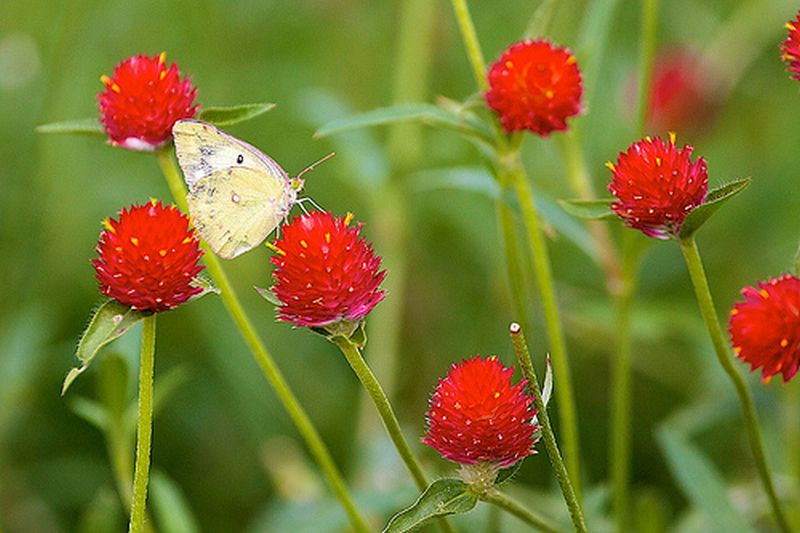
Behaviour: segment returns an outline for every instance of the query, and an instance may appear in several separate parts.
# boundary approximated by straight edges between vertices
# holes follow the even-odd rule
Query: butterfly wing
[[[296,192],[282,175],[244,167],[234,167],[216,171],[197,180],[187,196],[190,211],[196,229],[218,256],[228,259],[232,259],[258,245],[280,224],[296,201]]]
[[[177,157],[184,174],[184,178],[190,192],[202,178],[230,168],[251,168],[271,175],[280,176],[288,181],[288,175],[274,160],[253,146],[222,131],[210,124],[192,119],[178,120],[172,128]]]

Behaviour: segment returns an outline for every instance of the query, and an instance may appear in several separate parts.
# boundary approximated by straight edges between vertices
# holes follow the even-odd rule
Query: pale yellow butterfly
[[[188,189],[187,201],[196,229],[217,255],[227,259],[234,258],[257,246],[285,219],[291,209],[298,201],[297,195],[303,186],[302,175],[329,156],[310,166],[294,178],[289,177],[285,170],[271,158],[253,146],[222,131],[210,124],[197,120],[178,120],[172,128],[176,152]]]

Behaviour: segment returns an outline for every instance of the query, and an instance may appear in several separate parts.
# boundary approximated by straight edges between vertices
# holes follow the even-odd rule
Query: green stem
[[[653,65],[657,40],[657,27],[659,4],[659,0],[644,0],[642,4],[640,62],[638,88],[637,131],[641,133],[645,131],[649,105],[649,97],[651,88]]]
[[[466,0],[451,0],[460,31],[467,53],[478,87],[481,92],[485,92],[488,88],[488,81],[486,77],[487,70],[474,25],[467,5]]]
[[[499,182],[508,183],[514,188],[521,210],[533,264],[534,273],[542,301],[546,329],[552,353],[555,376],[561,429],[567,467],[577,494],[580,499],[580,474],[578,428],[571,374],[567,354],[565,339],[559,316],[549,255],[532,189],[520,160],[519,148],[513,147],[513,142],[510,151],[500,155]]]
[[[368,528],[364,519],[356,507],[346,485],[327,448],[263,343],[242,306],[218,258],[203,241],[202,244],[206,252],[204,259],[209,273],[216,286],[220,290],[224,305],[265,376],[283,405],[319,466],[329,485],[347,514],[353,528],[359,532],[367,532]],[[182,180],[170,150],[156,151],[159,164],[178,206],[184,211],[189,211]]]
[[[399,454],[413,478],[418,488],[422,491],[427,487],[428,481],[420,465],[403,434],[392,407],[381,386],[359,352],[358,348],[345,336],[336,336],[332,340],[339,348],[371,398],[386,429]]]
[[[538,422],[541,426],[542,435],[549,458],[569,511],[571,519],[576,531],[588,532],[580,503],[572,484],[566,467],[558,447],[541,393],[537,378],[522,328],[516,323],[512,323],[510,327],[510,333],[513,345],[522,370],[533,392],[533,398],[537,413]]]
[[[485,502],[490,503],[504,510],[520,519],[527,524],[541,531],[552,533],[556,533],[559,531],[549,520],[534,513],[509,496],[499,491],[495,490],[480,496],[480,499]]]
[[[129,529],[130,533],[142,533],[144,530],[145,512],[150,465],[153,409],[153,381],[156,331],[156,314],[152,314],[143,318],[139,378],[139,390],[137,424],[136,456],[134,473],[133,492]]]
[[[700,310],[709,333],[719,362],[735,387],[743,413],[746,431],[759,475],[769,500],[779,528],[785,532],[791,531],[778,499],[766,460],[756,412],[750,392],[745,381],[733,363],[720,325],[697,246],[693,237],[679,242],[690,276]]]

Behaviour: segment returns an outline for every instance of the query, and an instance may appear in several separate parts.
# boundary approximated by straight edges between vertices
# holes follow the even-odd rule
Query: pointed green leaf
[[[477,495],[470,490],[469,486],[459,479],[449,478],[443,478],[435,481],[429,485],[414,504],[406,509],[395,514],[384,529],[383,533],[397,533],[410,531],[420,526],[432,518],[465,513],[473,509],[477,503],[478,499]]]
[[[514,466],[499,471],[499,472],[495,481],[495,486],[499,486],[504,483],[511,479],[518,472],[522,465],[523,461],[519,461],[513,465]]]
[[[113,300],[108,300],[96,310],[78,345],[76,356],[82,365],[70,370],[66,377],[62,386],[61,394],[64,395],[69,387],[76,378],[87,369],[89,365],[101,348],[122,335],[146,315],[147,313],[136,311]]]
[[[610,206],[613,200],[611,199],[585,200],[576,200],[560,200],[559,203],[566,212],[576,217],[591,220],[609,220],[617,218]]]
[[[102,125],[96,117],[92,118],[78,119],[40,125],[34,129],[38,133],[72,134],[89,135],[104,137],[105,133]]]
[[[77,415],[101,431],[105,432],[109,423],[108,413],[104,406],[98,402],[81,396],[77,396],[70,401],[68,405],[71,410]]]
[[[679,236],[682,240],[691,238],[699,229],[723,203],[739,193],[750,185],[751,181],[751,177],[746,177],[715,189],[709,192],[705,202],[691,211],[685,218],[680,230]]]
[[[361,114],[333,121],[323,126],[315,132],[314,137],[319,138],[348,130],[407,122],[414,122],[421,123],[436,127],[453,130],[478,139],[486,143],[493,143],[493,134],[491,128],[474,114],[469,112],[457,113],[450,109],[446,109],[432,104],[401,104],[395,106],[380,108]]]
[[[230,106],[218,106],[202,108],[198,115],[198,119],[208,122],[220,127],[227,126],[250,120],[273,109],[277,105],[273,103],[257,103],[253,104],[245,104]]]
[[[716,526],[719,531],[742,533],[753,531],[745,519],[731,504],[724,480],[712,464],[687,438],[671,425],[664,425],[657,432],[657,439],[666,457],[672,473],[684,493],[698,510],[706,514],[710,522]]]
[[[218,295],[221,294],[221,290],[214,286],[210,280],[206,278],[201,275],[192,280],[191,285],[202,288],[200,292],[190,297],[189,301],[191,301],[202,297],[210,293],[213,293]]]
[[[272,304],[278,307],[282,306],[283,304],[274,294],[270,289],[254,286],[254,288],[259,295],[267,301]]]
[[[158,525],[158,530],[164,533],[193,533],[201,531],[197,519],[194,515],[183,492],[176,482],[159,470],[155,470],[151,476],[150,485],[150,498],[155,519]]]

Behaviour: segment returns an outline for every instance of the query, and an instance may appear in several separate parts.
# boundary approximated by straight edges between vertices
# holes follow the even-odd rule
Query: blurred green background
[[[432,102],[439,94],[461,101],[476,91],[449,3],[351,0],[170,2],[3,0],[0,6],[0,416],[0,531],[120,531],[126,524],[102,432],[78,415],[82,399],[99,400],[103,375],[128,377],[128,400],[133,402],[139,329],[109,347],[63,398],[58,395],[79,335],[100,298],[90,263],[103,218],[134,202],[171,198],[154,157],[109,147],[95,138],[37,135],[36,124],[95,116],[99,77],[131,54],[165,52],[198,87],[201,106],[275,101],[275,111],[229,130],[270,154],[292,174],[334,148],[339,155],[308,176],[306,194],[333,213],[353,212],[389,268],[387,298],[370,318],[368,356],[389,390],[410,441],[419,443],[428,396],[451,362],[479,353],[515,363],[506,328],[513,317],[494,208],[478,151],[453,133],[427,129],[367,130],[314,140],[313,131],[332,119],[409,98]],[[342,531],[347,523],[216,296],[210,296],[159,317],[155,383],[171,380],[171,391],[155,420],[151,502],[162,531]],[[778,47],[799,5],[788,0],[671,0],[662,2],[658,41],[710,50],[731,90],[718,98],[719,116],[691,135],[677,133],[707,159],[713,185],[753,175],[753,186],[723,208],[698,238],[720,314],[724,318],[742,286],[789,270],[800,236],[800,188],[798,184],[800,92],[784,71]],[[713,521],[686,487],[709,479],[694,479],[666,459],[698,453],[724,483],[732,506],[755,525],[765,509],[732,389],[714,359],[677,245],[658,242],[645,257],[634,315],[633,491],[639,531],[705,531]],[[416,493],[337,347],[303,330],[276,323],[274,309],[251,289],[270,284],[269,252],[263,247],[225,265],[252,319],[377,527]],[[609,350],[613,340],[612,315],[600,269],[584,250],[587,230],[554,207],[551,200],[571,197],[557,144],[529,136],[524,159],[535,186],[549,205],[550,245],[576,385],[589,520],[594,531],[608,528]],[[639,1],[620,0],[610,22],[610,38],[601,63],[594,53],[601,43],[580,41],[582,16],[612,2],[564,0],[552,28],[553,40],[573,48],[593,88],[580,119],[588,165],[598,192],[611,177],[602,164],[636,139],[628,89],[638,61]],[[777,485],[797,503],[798,383],[764,385],[750,376]],[[478,33],[488,61],[521,35],[538,1],[471,2]],[[541,512],[566,520],[544,452],[525,461],[510,491]],[[530,304],[538,327],[527,333],[540,370],[547,346],[537,301]],[[417,444],[431,474],[451,475],[454,467]],[[455,168],[477,184],[469,188],[422,171]],[[457,524],[481,532],[490,518],[483,507]],[[664,428],[676,438],[656,439]],[[520,523],[505,517],[509,531]]]

